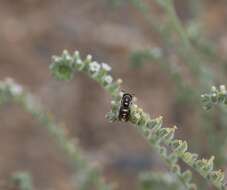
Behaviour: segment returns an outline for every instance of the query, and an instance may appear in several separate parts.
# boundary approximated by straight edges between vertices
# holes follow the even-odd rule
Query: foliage
[[[188,152],[188,145],[186,141],[179,140],[174,138],[176,127],[168,128],[163,128],[162,117],[159,117],[155,119],[151,119],[150,116],[134,103],[131,107],[130,121],[146,139],[156,150],[160,155],[166,163],[171,170],[178,178],[184,185],[186,189],[196,189],[196,185],[191,183],[191,173],[189,170],[182,172],[180,167],[177,163],[178,159],[180,159],[184,162],[190,166],[202,176],[219,189],[225,189],[224,178],[224,173],[220,170],[214,170],[213,163],[214,159],[213,155],[210,159],[199,159],[199,155]],[[106,77],[113,79],[112,78],[109,72],[111,69],[105,70],[102,64],[99,64],[91,59],[91,56],[88,56],[83,62],[80,57],[78,52],[74,53],[72,56],[65,50],[61,56],[53,56],[53,62],[50,67],[54,76],[59,62],[55,63],[56,60],[59,60],[65,57],[69,57],[68,62],[69,65],[72,65],[72,73],[76,71],[81,71],[85,73],[90,77],[96,81],[108,92],[109,92],[113,99],[111,103],[112,107],[110,112],[107,114],[107,118],[111,121],[118,121],[118,112],[121,98],[122,94],[120,88],[121,80],[117,80],[117,82],[111,81],[113,80],[106,81]]]
[[[216,155],[206,159],[202,158],[198,155],[189,151],[188,143],[175,137],[176,126],[169,128],[163,126],[163,120],[162,116],[153,119],[138,106],[134,100],[130,108],[131,110],[129,121],[154,149],[161,157],[170,171],[169,173],[148,172],[142,173],[139,177],[141,183],[140,190],[157,189],[172,189],[176,190],[187,189],[197,189],[197,185],[193,182],[194,176],[193,171],[201,175],[205,180],[218,189],[227,189],[224,180],[224,172],[220,170],[216,170],[214,166],[214,159],[216,156],[216,164],[219,166],[227,162],[226,152],[227,142],[226,138],[227,134],[226,124],[227,122],[227,110],[225,106],[227,105],[227,96],[226,89],[224,85],[218,87],[212,86],[210,91],[201,95],[211,85],[223,83],[226,78],[226,59],[219,55],[218,48],[208,39],[203,31],[203,23],[199,21],[202,1],[192,0],[188,2],[191,9],[191,16],[182,22],[178,16],[175,7],[174,0],[154,0],[164,15],[153,14],[150,8],[150,1],[140,0],[106,0],[116,8],[122,5],[127,5],[131,3],[143,16],[148,25],[160,38],[155,46],[146,49],[134,50],[130,55],[132,66],[138,69],[148,62],[158,64],[171,78],[176,88],[176,92],[174,105],[181,106],[182,111],[188,114],[186,109],[190,106],[197,115],[197,121],[196,125],[199,132],[206,135],[207,145],[203,148],[205,155],[209,151]],[[83,152],[79,146],[77,140],[69,138],[67,131],[65,127],[56,123],[52,115],[47,111],[43,107],[39,101],[21,86],[9,78],[4,81],[0,82],[0,104],[11,102],[19,104],[22,108],[33,115],[47,130],[57,143],[57,144],[65,153],[70,158],[75,174],[76,189],[85,190],[95,189],[100,190],[105,190],[112,189],[112,186],[106,183],[102,176],[100,169],[92,164],[83,156]],[[50,69],[54,77],[58,80],[71,81],[75,75],[77,71],[83,72],[102,86],[112,96],[111,106],[111,110],[105,117],[111,122],[119,122],[118,118],[122,95],[121,87],[122,79],[114,80],[110,72],[112,67],[105,63],[99,63],[92,60],[92,56],[88,55],[85,59],[82,59],[78,51],[71,55],[66,50],[59,56],[54,56]],[[30,174],[26,172],[17,172],[12,176],[11,181],[15,186],[21,190],[33,190],[33,185]],[[201,109],[199,102],[201,99],[205,109],[209,110],[213,108],[210,112],[205,112]],[[189,81],[182,71],[182,67],[191,76]],[[205,144],[195,143],[198,149]],[[217,122],[214,127],[214,117]],[[213,106],[219,104],[216,109]],[[186,168],[182,167],[182,161]],[[199,182],[198,187],[203,183]]]
[[[204,105],[204,108],[208,110],[211,109],[214,104],[223,103],[221,104],[227,105],[227,94],[226,87],[223,85],[222,84],[219,88],[219,89],[214,86],[212,86],[210,91],[211,92],[207,93],[201,95],[202,101]]]
[[[140,183],[140,189],[143,190],[152,190],[150,189],[161,190],[165,189],[172,190],[182,190],[185,188],[179,182],[175,176],[174,176],[170,173],[152,172],[143,172],[145,173],[141,173],[139,177]]]
[[[227,110],[221,107],[212,112],[205,112],[201,109],[200,98],[201,93],[215,84],[222,83],[226,80],[226,59],[218,51],[217,45],[210,40],[206,38],[206,34],[203,30],[203,22],[200,21],[201,15],[200,17],[203,1],[194,1],[194,0],[187,2],[189,6],[191,16],[184,20],[180,20],[175,9],[175,5],[173,0],[156,0],[152,2],[158,6],[162,12],[160,16],[156,11],[154,15],[149,1],[141,0],[129,0],[127,4],[132,4],[135,10],[139,11],[150,28],[159,38],[160,43],[148,49],[133,51],[130,56],[132,64],[131,65],[137,68],[141,67],[146,63],[151,63],[158,64],[172,79],[175,89],[175,94],[174,105],[177,110],[181,109],[182,113],[194,112],[196,117],[196,134],[200,133],[201,135],[196,135],[192,134],[194,138],[193,140],[200,141],[198,138],[203,134],[206,134],[208,143],[206,145],[205,151],[214,153],[216,156],[216,162],[218,166],[224,165],[227,160],[223,150],[226,148],[225,140],[227,135],[226,125],[227,121]],[[152,50],[158,46],[162,53],[160,57],[154,59],[152,52]],[[204,149],[203,143],[197,143],[196,146],[199,149]],[[205,107],[210,107],[211,105],[207,99]],[[215,122],[214,117],[218,124],[217,128],[214,127]],[[184,71],[185,72],[191,77],[185,77]]]
[[[77,140],[68,138],[67,129],[63,126],[57,124],[54,120],[53,116],[48,112],[46,112],[39,101],[22,87],[11,79],[7,79],[4,81],[0,82],[0,102],[1,104],[9,102],[13,102],[18,104],[29,113],[30,113],[41,123],[43,127],[45,127],[50,134],[55,140],[57,144],[65,153],[70,159],[73,167],[75,171],[76,181],[76,185],[78,189],[83,190],[89,190],[95,187],[100,190],[107,190],[111,189],[111,186],[106,184],[104,180],[101,175],[99,168],[95,167],[92,163],[88,162],[84,157],[77,143]],[[30,190],[28,185],[29,177],[23,173],[20,173],[14,178],[19,180],[21,187],[25,188],[21,190]],[[68,76],[68,72],[63,72],[66,70],[62,70],[61,67],[58,67],[60,72],[61,72]],[[63,76],[61,79],[65,79]]]

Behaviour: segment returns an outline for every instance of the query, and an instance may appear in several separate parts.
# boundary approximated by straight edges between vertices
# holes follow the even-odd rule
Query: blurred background
[[[37,0],[0,0],[0,79],[11,77],[31,91],[55,116],[58,122],[64,122],[67,126],[71,137],[78,137],[85,156],[94,164],[100,165],[107,181],[116,182],[119,190],[132,189],[138,189],[138,174],[146,170],[159,171],[168,171],[159,157],[133,127],[125,123],[108,123],[104,116],[110,108],[110,97],[92,80],[80,73],[70,82],[60,82],[53,79],[48,68],[51,61],[51,56],[60,53],[64,48],[70,51],[79,50],[84,57],[88,53],[93,55],[94,60],[110,64],[113,69],[113,75],[124,80],[123,88],[137,96],[139,105],[154,118],[162,114],[166,126],[178,125],[177,136],[188,141],[191,152],[199,152],[203,157],[216,156],[216,165],[226,171],[226,162],[225,141],[227,134],[227,126],[225,111],[221,108],[216,108],[206,113],[203,109],[200,100],[200,94],[207,91],[212,84],[225,84],[227,69],[227,2],[223,0],[177,0],[173,2],[179,21],[174,19],[160,2],[155,0],[141,0],[143,5],[134,0],[71,0],[59,1],[47,0],[43,1]],[[73,172],[67,159],[52,139],[36,120],[17,106],[11,104],[0,108],[0,188],[14,171],[29,171],[33,178],[35,189],[40,190],[73,190]],[[196,175],[196,181],[205,189],[213,189]],[[182,28],[178,28],[179,22]]]

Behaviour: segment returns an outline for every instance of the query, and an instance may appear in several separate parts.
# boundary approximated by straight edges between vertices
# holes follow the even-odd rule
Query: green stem
[[[163,157],[167,164],[178,177],[183,182],[187,189],[195,189],[195,185],[190,183],[190,178],[184,174],[186,172],[181,173],[179,165],[176,164],[178,158],[181,158],[183,162],[195,169],[198,173],[206,179],[216,187],[221,190],[225,189],[224,178],[224,173],[218,170],[218,171],[213,170],[213,163],[214,157],[212,157],[208,160],[204,159],[198,159],[198,155],[191,153],[187,151],[188,147],[187,142],[178,139],[174,139],[174,133],[176,128],[162,128],[162,118],[150,119],[150,116],[135,104],[134,103],[131,107],[130,121],[156,150],[157,150],[162,157]],[[81,71],[87,74],[91,78],[99,83],[106,91],[110,93],[113,98],[111,111],[107,116],[110,121],[118,121],[118,117],[119,109],[120,104],[122,95],[121,95],[119,79],[116,83],[111,81],[107,83],[105,78],[112,76],[107,72],[103,74],[104,67],[100,66],[97,62],[93,61],[89,55],[84,61],[81,60],[78,52],[71,56],[66,50],[61,56],[54,56],[53,61],[50,67],[54,76],[60,79],[62,78],[70,80],[72,74],[76,71]],[[63,67],[63,66],[69,69],[69,71],[71,67],[71,72],[63,73],[58,73],[61,71],[58,69]],[[171,151],[169,155],[167,151],[168,147]]]
[[[93,166],[82,156],[82,152],[77,144],[76,139],[72,140],[68,137],[66,127],[58,125],[55,121],[53,117],[50,113],[45,111],[40,103],[28,92],[24,90],[22,92],[20,85],[16,84],[11,80],[9,81],[0,82],[0,103],[13,102],[18,104],[27,112],[32,114],[42,125],[42,126],[46,128],[49,133],[55,140],[57,144],[67,155],[71,161],[76,174],[77,184],[76,184],[80,190],[89,190],[95,187],[99,190],[110,190],[111,186],[107,185],[102,177],[100,172],[98,168]]]

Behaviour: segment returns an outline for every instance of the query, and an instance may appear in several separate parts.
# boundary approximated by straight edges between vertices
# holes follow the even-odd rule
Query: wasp
[[[130,108],[130,107],[132,103],[133,97],[134,96],[128,93],[124,93],[121,100],[121,103],[119,111],[118,119],[121,121],[127,122],[129,120],[131,111]]]

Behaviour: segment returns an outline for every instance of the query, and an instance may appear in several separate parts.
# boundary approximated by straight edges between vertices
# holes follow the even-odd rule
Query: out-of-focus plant
[[[220,170],[214,170],[213,162],[214,160],[214,155],[209,159],[199,159],[197,154],[191,153],[188,150],[188,146],[187,142],[174,138],[176,127],[170,128],[163,128],[162,117],[159,117],[155,119],[151,119],[150,116],[134,103],[131,107],[130,121],[155,149],[163,159],[171,170],[184,185],[186,189],[196,189],[196,185],[191,183],[192,174],[189,170],[182,172],[177,160],[180,159],[191,167],[212,184],[219,189],[225,189],[224,178],[224,173]],[[118,118],[119,110],[122,94],[120,87],[121,80],[114,81],[110,73],[111,68],[106,64],[100,64],[96,61],[92,61],[92,56],[88,55],[86,59],[82,60],[77,50],[72,56],[65,50],[61,56],[53,56],[53,61],[50,68],[54,76],[58,79],[65,79],[70,80],[75,71],[80,71],[86,73],[91,78],[98,82],[112,97],[113,99],[111,103],[112,107],[110,112],[107,114],[107,118],[111,121],[119,121]],[[62,67],[66,68],[67,71],[71,70],[71,72],[62,72]]]
[[[145,61],[149,60],[153,61],[157,61],[159,62],[163,57],[163,53],[161,48],[156,47],[156,48],[149,49],[142,51],[136,51],[131,55],[132,65],[135,67],[140,67]]]
[[[100,169],[93,165],[84,157],[76,139],[70,139],[67,133],[67,129],[63,126],[59,125],[55,122],[53,117],[50,113],[45,111],[40,102],[33,96],[28,92],[22,88],[22,86],[16,83],[11,79],[7,79],[0,82],[0,104],[11,102],[19,104],[25,110],[33,115],[47,130],[56,141],[58,146],[63,150],[70,159],[75,172],[76,181],[75,182],[77,189],[84,190],[96,189],[99,190],[110,190],[111,186],[107,184],[101,174]],[[20,173],[15,177],[21,182],[21,187],[28,184],[24,182],[26,182],[28,178],[26,174]],[[59,67],[55,73],[62,77],[62,73],[67,76],[71,70],[68,69],[68,67]]]
[[[120,0],[108,0],[107,3],[111,3],[109,4],[113,7],[120,7],[118,6],[122,5],[123,2]]]
[[[144,15],[144,17],[151,27],[151,29],[155,30],[160,36],[163,43],[163,47],[158,48],[160,51],[163,54],[157,54],[156,50],[157,48],[152,48],[149,51],[148,49],[132,52],[131,58],[132,64],[137,66],[141,66],[144,61],[148,61],[155,62],[159,63],[162,68],[170,75],[177,87],[177,92],[183,92],[181,93],[176,93],[180,96],[176,96],[176,103],[190,103],[190,105],[198,105],[199,100],[198,98],[200,93],[196,92],[196,88],[189,85],[185,82],[184,77],[180,72],[179,66],[175,63],[171,57],[173,54],[179,57],[190,68],[192,73],[197,76],[201,77],[201,83],[210,81],[213,81],[212,77],[207,69],[201,68],[199,63],[201,58],[191,51],[195,51],[192,47],[190,39],[188,37],[187,32],[182,26],[175,12],[174,7],[172,1],[161,1],[157,0],[157,3],[163,7],[168,17],[167,21],[160,25],[159,19],[154,15],[150,14],[148,5],[141,0],[130,0],[135,7]],[[195,27],[191,27],[191,33],[195,35]],[[175,32],[177,32],[180,39],[177,41],[176,37]]]
[[[140,185],[140,190],[153,190],[151,189],[157,190],[161,190],[165,189],[172,190],[181,190],[185,189],[184,187],[173,174],[169,173],[153,172],[144,172],[139,175]]]
[[[204,112],[200,108],[200,95],[202,91],[207,90],[210,86],[225,80],[226,64],[225,64],[227,60],[219,54],[216,46],[206,38],[204,33],[202,33],[202,25],[197,18],[202,9],[202,1],[189,1],[190,10],[193,14],[191,19],[184,24],[180,20],[176,12],[173,0],[154,0],[162,9],[165,16],[161,23],[159,16],[153,14],[149,6],[148,1],[140,0],[129,0],[132,4],[143,16],[150,28],[158,34],[161,42],[159,46],[162,51],[162,56],[154,59],[153,52],[155,48],[141,50],[132,52],[131,58],[133,66],[139,67],[143,65],[144,62],[152,62],[157,63],[168,73],[169,73],[176,87],[175,104],[179,110],[189,106],[199,117],[197,124],[202,135],[203,134],[207,134],[207,138],[209,142],[205,151],[211,151],[216,154],[217,161],[218,165],[223,165],[226,161],[226,157],[223,152],[223,148],[224,144],[222,142],[227,136],[226,124],[227,122],[227,110],[222,108],[222,107],[215,112]],[[184,64],[191,74],[192,81],[189,82],[183,75],[180,68],[181,64]],[[214,126],[214,118],[218,119],[218,128],[222,130],[222,136],[213,134],[219,133]],[[214,64],[220,66],[217,70],[213,68]],[[173,55],[176,59],[172,59]],[[201,148],[197,145],[198,149]],[[174,62],[177,60],[178,63]]]
[[[194,76],[199,79],[200,84],[202,85],[205,83],[208,87],[208,85],[213,84],[214,77],[212,72],[211,72],[210,68],[207,68],[207,65],[203,66],[203,61],[200,54],[197,52],[192,44],[187,31],[183,26],[178,18],[175,11],[174,4],[172,0],[156,0],[157,3],[162,7],[165,12],[167,16],[167,20],[161,26],[159,21],[157,23],[158,18],[154,19],[152,14],[150,14],[148,5],[142,0],[130,0],[137,9],[143,14],[145,18],[150,24],[152,29],[155,29],[159,34],[164,45],[163,49],[173,49],[170,55],[166,54],[163,56],[167,57],[174,53],[177,56],[188,66]],[[189,34],[195,38],[198,36],[197,31],[193,25],[191,25]],[[171,62],[170,62],[170,64],[176,64]],[[168,65],[166,61],[166,67]],[[177,34],[177,38],[176,35],[174,35]]]
[[[201,97],[204,109],[208,111],[209,110],[215,105],[220,104],[220,108],[223,110],[227,109],[225,108],[227,104],[227,93],[225,85],[220,85],[219,88],[218,88],[214,86],[211,87],[210,92],[202,94]],[[222,151],[225,158],[227,161],[226,151],[227,143],[227,139],[225,138],[224,137],[221,141],[222,145],[223,144],[220,149]]]
[[[34,188],[33,189],[33,184],[31,175],[27,172],[17,172],[13,174],[10,179],[10,186],[19,190],[33,190]]]
[[[204,108],[207,110],[211,109],[214,104],[216,104],[220,103],[226,105],[227,105],[227,94],[226,87],[224,85],[220,85],[220,87],[218,88],[214,86],[211,87],[211,89],[209,93],[206,93],[201,95],[202,101],[204,105]]]
[[[158,20],[157,16],[151,14],[149,7],[143,0],[129,0],[144,16],[144,17],[151,27],[151,29],[155,30],[160,36],[165,46],[164,48],[169,47],[175,48],[178,55],[180,57],[185,61],[194,73],[198,73],[200,77],[204,77],[199,73],[203,72],[204,68],[200,68],[200,62],[201,56],[206,57],[206,62],[210,62],[216,61],[214,62],[222,63],[227,61],[219,55],[218,55],[216,47],[204,37],[201,33],[201,26],[198,22],[195,17],[184,27],[177,15],[175,9],[173,0],[155,0],[156,3],[162,7],[167,17],[167,21],[161,23],[156,20]],[[209,74],[204,79],[213,78]],[[198,7],[199,1],[193,3]],[[178,34],[176,39],[176,34]],[[194,49],[195,51],[193,55]],[[201,60],[204,61],[204,59]]]

